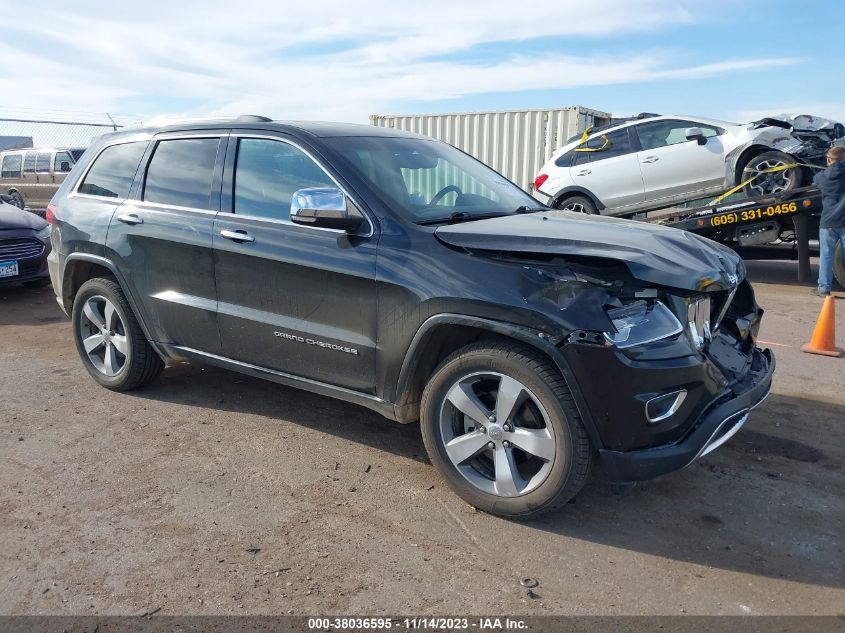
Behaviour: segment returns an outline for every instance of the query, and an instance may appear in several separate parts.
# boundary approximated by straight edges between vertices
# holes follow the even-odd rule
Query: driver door
[[[230,139],[225,163],[221,211],[214,220],[213,246],[218,304],[218,320],[224,355],[237,361],[370,394],[375,390],[375,367],[377,300],[375,273],[377,236],[373,223],[366,221],[354,236],[341,231],[293,224],[289,219],[291,199],[295,191],[309,187],[340,187],[310,152],[286,137],[252,135],[246,132]]]

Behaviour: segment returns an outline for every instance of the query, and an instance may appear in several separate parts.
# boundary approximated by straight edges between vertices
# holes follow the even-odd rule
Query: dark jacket
[[[821,189],[823,209],[820,224],[820,228],[845,228],[845,162],[839,161],[814,176],[814,183]]]

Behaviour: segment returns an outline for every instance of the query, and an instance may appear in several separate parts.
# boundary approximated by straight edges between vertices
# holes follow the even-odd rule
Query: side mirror
[[[699,145],[703,145],[706,144],[707,140],[701,128],[697,127],[691,127],[686,129],[685,136],[687,140],[696,140]]]
[[[70,163],[67,161],[62,161],[60,165],[60,171],[63,172],[70,172],[71,170]]]
[[[290,218],[293,223],[298,224],[346,231],[350,232],[356,230],[360,225],[363,218],[359,213],[350,213],[345,194],[340,189],[327,187],[301,189],[295,192],[292,197],[290,211]]]

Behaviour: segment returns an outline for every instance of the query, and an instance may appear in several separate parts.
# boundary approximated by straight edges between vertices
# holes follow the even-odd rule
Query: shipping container
[[[397,129],[418,133],[444,141],[474,156],[529,192],[535,177],[544,163],[572,137],[582,133],[585,129],[609,123],[612,114],[578,106],[564,108],[415,115],[373,115],[369,116],[371,125]]]

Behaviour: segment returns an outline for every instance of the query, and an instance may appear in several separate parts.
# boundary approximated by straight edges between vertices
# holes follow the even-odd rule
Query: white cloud
[[[646,0],[621,3],[610,0],[513,1],[509,0],[430,0],[425,3],[316,1],[295,3],[239,2],[165,2],[150,0],[141,7],[112,2],[44,3],[19,4],[3,9],[6,34],[0,43],[0,92],[5,106],[107,111],[131,98],[167,104],[169,99],[196,99],[201,105],[184,114],[230,114],[253,112],[280,118],[321,118],[364,122],[368,114],[403,110],[403,103],[450,99],[472,94],[601,85],[701,77],[798,61],[793,59],[718,59],[701,65],[685,66],[668,62],[658,52],[632,55],[589,55],[578,52],[586,38],[601,38],[634,31],[652,31],[693,21],[692,4],[676,0]],[[538,38],[559,38],[569,55],[521,54],[493,63],[461,61],[461,54],[481,45],[532,40]]]

